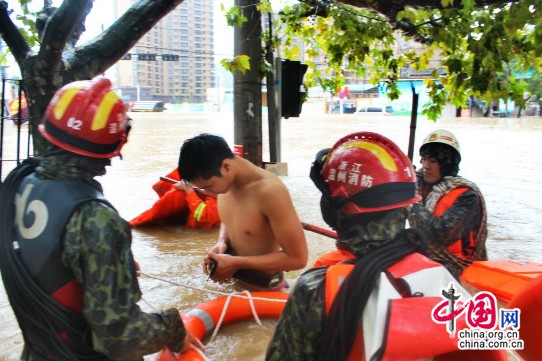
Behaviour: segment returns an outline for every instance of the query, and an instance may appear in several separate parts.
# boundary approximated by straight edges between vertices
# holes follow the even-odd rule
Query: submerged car
[[[353,114],[366,115],[373,115],[377,114],[386,115],[391,115],[395,112],[394,111],[393,107],[388,105],[389,106],[370,106],[360,107],[360,109]]]

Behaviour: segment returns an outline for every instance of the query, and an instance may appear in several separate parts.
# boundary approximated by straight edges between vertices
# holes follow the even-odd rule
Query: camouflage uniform
[[[451,272],[457,276],[474,260],[487,260],[487,254],[485,244],[487,236],[487,215],[483,196],[475,184],[459,176],[445,176],[440,182],[432,186],[430,193],[423,196],[423,201],[413,205],[409,218],[411,227],[424,231],[429,241],[428,257],[452,267]],[[467,238],[472,230],[475,235],[475,248],[471,260],[465,260],[453,254],[446,248],[460,239]],[[438,200],[448,192],[457,187],[468,187],[469,189],[458,198],[450,208],[440,217],[434,217],[433,211]],[[420,193],[427,187],[425,183],[421,172],[417,172],[418,189]]]
[[[319,360],[318,349],[321,343],[323,325],[326,313],[325,308],[325,283],[327,267],[317,267],[304,272],[298,279],[288,299],[287,303],[278,323],[266,355],[266,360],[290,360],[294,361],[309,360]],[[337,243],[339,248],[347,248],[360,257],[394,238],[397,233],[404,228],[405,221],[402,209],[389,213],[386,219],[352,227],[344,237],[340,237]]]
[[[93,349],[104,355],[103,359],[128,360],[142,360],[142,356],[158,352],[165,346],[176,352],[181,350],[186,332],[177,310],[173,308],[156,313],[143,313],[137,304],[141,297],[131,248],[131,229],[127,222],[121,218],[115,210],[97,201],[88,201],[77,208],[66,225],[63,240],[62,263],[73,271],[76,280],[83,286],[83,315],[91,331]],[[56,155],[47,157],[36,170],[37,176],[43,179],[79,180],[92,183],[101,189],[99,183],[92,178],[105,174],[105,166],[109,161],[77,156],[71,153],[63,152]],[[22,359],[31,360],[40,359],[35,355],[24,355]]]

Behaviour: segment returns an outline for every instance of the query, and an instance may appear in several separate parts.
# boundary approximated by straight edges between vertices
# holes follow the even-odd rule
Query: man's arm
[[[426,233],[431,241],[447,246],[452,244],[465,235],[471,230],[478,229],[482,214],[479,196],[471,189],[461,195],[454,203],[442,216],[436,217],[427,209],[419,203],[413,205],[409,217],[409,221],[412,227],[422,230]]]
[[[321,337],[325,312],[325,277],[327,268],[321,268],[310,270],[302,275],[298,280],[288,299],[287,303],[278,322],[273,336],[269,344],[265,360],[269,361],[304,360],[316,360],[319,347],[321,343]]]
[[[62,257],[65,264],[72,269],[78,282],[82,285],[84,302],[83,315],[91,327],[94,349],[114,359],[134,359],[160,351],[165,346],[177,352],[183,348],[186,332],[177,310],[173,308],[155,313],[146,313],[141,311],[137,303],[141,298],[131,247],[130,227],[114,210],[98,202],[87,202],[78,208],[71,217],[66,227]]]
[[[271,229],[281,249],[279,252],[271,253],[268,257],[262,256],[258,256],[253,259],[247,259],[247,264],[239,268],[254,268],[266,271],[288,271],[301,269],[306,266],[308,257],[308,250],[304,231],[298,215],[295,209],[289,192],[284,184],[280,182],[269,182],[262,194],[261,207],[261,211],[268,220]]]

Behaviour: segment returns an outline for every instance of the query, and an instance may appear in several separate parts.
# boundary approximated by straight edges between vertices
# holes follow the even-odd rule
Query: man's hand
[[[179,352],[175,352],[170,349],[171,354],[177,359],[181,354],[193,349],[197,352],[203,352],[204,350],[204,346],[199,339],[194,336],[187,330],[186,329],[186,334],[183,343],[183,347]]]
[[[221,283],[228,283],[232,281],[233,275],[237,270],[237,267],[235,261],[236,257],[228,254],[222,254],[212,253],[208,252],[206,262],[208,258],[210,266],[214,261],[215,265],[212,272],[210,272],[210,269],[206,272],[213,281]]]
[[[188,351],[191,348],[198,350],[204,351],[204,346],[199,339],[198,339],[194,336],[187,330],[186,329],[186,334],[184,342],[183,348],[181,351],[181,353]]]
[[[174,188],[181,191],[185,192],[187,194],[194,192],[193,186],[189,183],[183,180],[181,180],[173,185]]]

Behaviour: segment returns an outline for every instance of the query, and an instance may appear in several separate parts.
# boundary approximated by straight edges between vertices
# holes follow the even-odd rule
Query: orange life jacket
[[[456,241],[447,247],[448,251],[460,258],[465,259],[471,259],[474,251],[475,245],[475,236],[474,231],[471,230],[468,235],[468,243],[464,246],[462,238]],[[453,189],[442,197],[437,203],[433,212],[434,217],[441,217],[455,202],[461,195],[469,189],[468,187],[459,187]]]
[[[172,183],[167,182],[160,179],[160,180],[155,183],[152,187],[152,188],[158,195],[160,197],[164,196],[164,194],[172,188]],[[178,168],[176,168],[166,175],[166,177],[175,180],[180,181],[181,179],[179,172],[178,173]]]
[[[418,253],[407,256],[380,275],[379,286],[371,293],[372,309],[364,314],[363,325],[358,328],[348,360],[365,360],[365,345],[370,346],[369,359],[380,347],[384,348],[382,360],[408,360],[431,359],[440,361],[449,360],[485,360],[506,361],[506,352],[502,350],[481,351],[477,350],[458,350],[457,338],[451,338],[443,325],[435,323],[432,318],[432,310],[442,300],[441,291],[455,278],[439,264]],[[343,262],[353,258],[345,251],[334,251],[332,255],[321,257],[316,263],[323,265],[330,260],[326,275],[326,313],[328,313],[342,282],[355,266],[350,263],[339,263],[340,253],[344,255]],[[404,297],[395,285],[404,285],[413,293],[421,293],[422,296]],[[467,327],[465,317],[461,315],[456,324],[458,330]],[[467,295],[469,294],[458,285],[459,289]]]
[[[189,212],[185,226],[192,228],[210,228],[220,224],[216,197],[210,196],[203,196],[204,200],[195,191],[185,196],[185,198]]]
[[[153,206],[131,220],[129,223],[132,227],[136,227],[144,225],[157,225],[175,222],[179,223],[186,218],[185,226],[191,228],[210,228],[219,224],[220,222],[217,205],[216,197],[207,195],[199,194],[195,191],[187,195],[185,192],[173,188],[171,183],[159,179],[152,187],[154,191],[161,197],[153,204]],[[176,168],[165,176],[175,180],[181,180],[177,168]]]
[[[166,191],[164,195],[154,203],[152,207],[148,209],[129,221],[129,224],[133,227],[152,224],[164,224],[174,219],[175,220],[180,219],[183,212],[187,209],[186,193],[173,188],[167,191]]]

